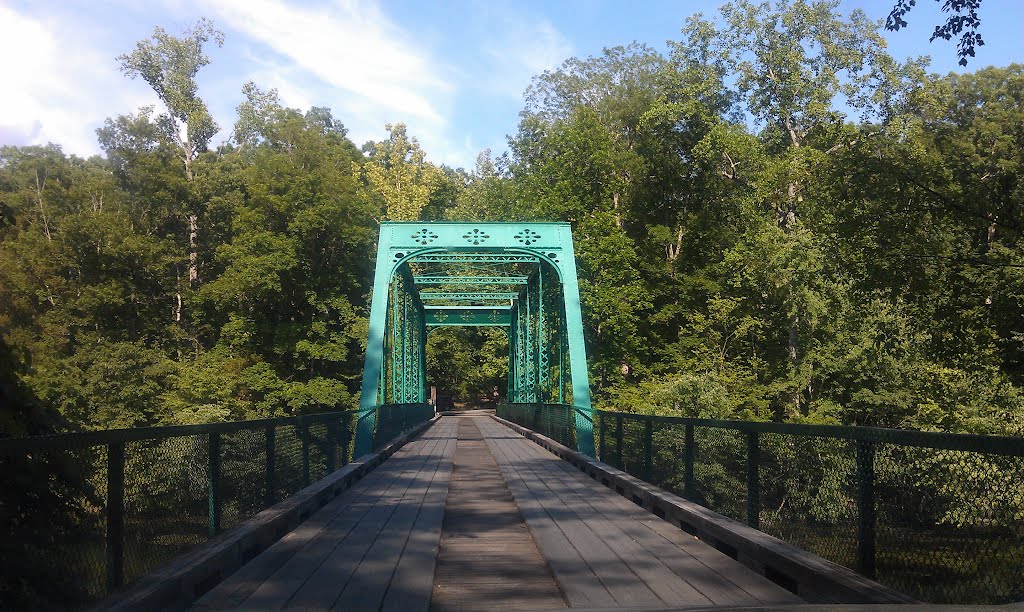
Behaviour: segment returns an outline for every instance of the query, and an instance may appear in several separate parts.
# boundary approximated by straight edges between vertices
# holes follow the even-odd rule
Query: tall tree
[[[844,115],[836,109],[840,98],[867,117],[875,113],[871,96],[875,88],[896,77],[896,64],[884,51],[885,43],[879,32],[880,24],[871,21],[858,9],[845,17],[838,12],[839,0],[752,3],[744,0],[721,7],[723,24],[708,51],[736,75],[736,90],[746,110],[763,128],[762,136],[776,164],[762,176],[760,190],[763,198],[774,207],[776,225],[799,242],[812,246],[815,242],[798,239],[802,209],[810,204],[807,186],[820,160],[843,145]],[[809,382],[801,372],[800,336],[814,321],[814,313],[807,310],[819,301],[810,298],[806,287],[791,286],[784,306],[788,313],[787,350],[792,369],[791,404],[799,412],[803,391]],[[703,19],[692,19],[684,32],[692,38],[704,36],[715,27]],[[820,256],[812,253],[802,256],[782,258],[801,268]],[[781,276],[792,281],[801,277],[780,269]]]
[[[400,123],[385,125],[389,137],[383,141],[367,143],[364,148],[369,159],[362,169],[369,185],[380,200],[381,215],[380,220],[418,220],[422,218],[433,197],[444,186],[445,177],[441,169],[426,161],[425,154],[416,138],[408,137],[406,125]]]
[[[194,163],[199,154],[206,150],[210,140],[219,130],[204,101],[199,97],[196,76],[199,70],[210,62],[202,47],[211,40],[221,47],[224,40],[223,34],[214,28],[213,23],[203,18],[180,36],[169,35],[163,28],[155,27],[152,38],[138,42],[134,51],[117,57],[123,72],[131,78],[141,77],[149,84],[164,106],[165,111],[154,119],[162,139],[175,145],[187,182],[192,183],[195,177]],[[199,221],[200,213],[196,206],[187,212],[188,230],[188,258],[187,287],[191,289],[199,281],[198,258]],[[181,320],[181,294],[175,319]]]

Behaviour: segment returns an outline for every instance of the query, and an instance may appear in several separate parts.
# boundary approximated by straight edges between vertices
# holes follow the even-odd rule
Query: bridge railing
[[[11,499],[6,484],[0,491],[0,508],[10,514],[1,522],[10,524],[13,533],[1,535],[18,543],[13,547],[28,556],[24,567],[37,574],[25,579],[38,582],[40,571],[53,572],[51,590],[44,595],[50,603],[71,606],[93,601],[163,565],[175,557],[348,464],[352,460],[358,410],[239,422],[126,429],[19,438],[0,438],[0,464],[8,475],[15,471],[22,479],[17,488],[30,492]],[[46,478],[58,470],[75,475],[75,484],[65,497],[61,524],[72,525],[59,534],[18,533],[19,516],[42,509],[33,508],[33,488],[46,487]],[[425,404],[377,406],[373,448],[378,449],[395,436],[433,417],[433,408]]]
[[[1024,600],[1024,448],[1024,438],[817,425],[712,420],[594,411],[595,442],[599,459],[634,476],[868,576],[920,600],[934,603],[999,604]],[[560,417],[566,409],[558,406],[529,413],[529,421],[513,410],[505,410],[506,418],[527,427]]]
[[[496,409],[496,415],[546,436],[568,447],[576,449],[575,420],[576,407],[566,404],[516,403],[500,404]]]

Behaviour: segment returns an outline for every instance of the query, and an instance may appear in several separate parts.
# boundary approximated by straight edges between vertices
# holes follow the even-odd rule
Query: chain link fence
[[[708,420],[593,411],[598,460],[858,572],[924,602],[940,604],[1004,604],[1024,601],[1024,442],[1022,438],[815,425]],[[544,430],[546,420],[566,413],[564,407],[513,406],[499,410],[499,416],[564,442]]]
[[[499,405],[496,409],[496,415],[507,420],[518,423],[530,429],[548,437],[568,447],[576,448],[574,406],[561,404],[513,403]]]
[[[5,557],[3,580],[0,584],[0,608],[81,608],[155,570],[176,557],[351,462],[358,414],[357,410],[242,422],[130,429],[34,437],[0,439],[0,468],[4,471],[5,485],[0,491],[0,521]],[[389,440],[434,416],[431,405],[382,405],[376,411],[373,449],[380,448]]]

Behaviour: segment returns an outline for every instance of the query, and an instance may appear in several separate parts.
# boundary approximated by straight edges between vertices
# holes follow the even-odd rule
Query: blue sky
[[[227,37],[223,48],[209,47],[212,64],[200,72],[200,92],[223,129],[213,143],[223,142],[232,126],[243,83],[251,79],[264,89],[276,88],[289,107],[327,106],[343,121],[357,145],[385,136],[385,123],[405,122],[433,162],[471,168],[479,150],[503,151],[523,106],[522,94],[532,77],[568,58],[596,55],[605,47],[640,41],[663,51],[667,39],[677,39],[686,17],[700,11],[714,15],[718,2],[637,0],[451,1],[263,0],[0,0],[0,145],[60,143],[66,152],[84,155],[99,153],[94,131],[106,119],[158,101],[144,82],[123,77],[115,59],[159,25],[176,34],[201,17],[211,18]],[[1024,61],[1024,3],[1017,0],[984,0],[980,12],[984,45],[967,69]],[[927,43],[932,29],[942,18],[937,3],[921,0],[909,17],[910,28],[886,35],[895,58],[930,55],[935,72],[959,71],[954,42]],[[893,0],[843,0],[841,10],[863,9],[871,18],[884,19]]]

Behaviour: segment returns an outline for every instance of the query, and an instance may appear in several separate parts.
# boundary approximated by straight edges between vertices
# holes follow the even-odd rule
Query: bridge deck
[[[324,508],[196,602],[195,609],[277,609],[285,607],[400,610],[589,607],[698,607],[716,605],[741,606],[799,603],[799,598],[703,543],[651,515],[503,425],[485,416],[445,417]]]

